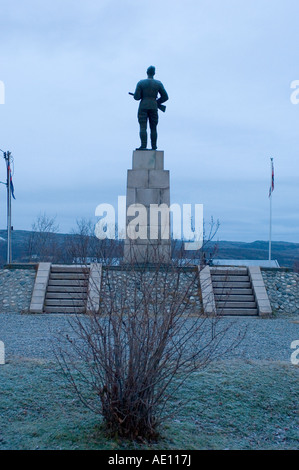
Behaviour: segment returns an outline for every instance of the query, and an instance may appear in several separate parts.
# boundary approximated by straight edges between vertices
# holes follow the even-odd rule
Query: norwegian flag
[[[14,188],[12,180],[12,176],[11,172],[10,165],[8,165],[8,171],[10,179],[10,184],[11,194],[14,199],[16,199],[14,195]]]
[[[272,193],[274,190],[274,169],[273,158],[271,158],[271,168],[272,170],[271,183],[269,191],[269,197],[271,197]]]

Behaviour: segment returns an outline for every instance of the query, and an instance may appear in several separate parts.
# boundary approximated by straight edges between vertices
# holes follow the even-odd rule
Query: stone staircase
[[[102,270],[102,265],[98,263],[92,263],[89,265],[54,265],[48,262],[41,262],[38,265],[29,311],[34,314],[53,313],[76,313],[81,314],[99,311]]]
[[[71,265],[67,266],[59,265],[51,265],[48,283],[46,291],[44,306],[44,313],[85,313],[86,309],[88,285],[89,273],[89,269],[82,266]]]
[[[78,265],[55,265],[45,262],[38,265],[29,311],[36,314],[51,313],[80,313],[98,312],[100,307],[100,296],[102,280],[102,265],[98,263],[92,263],[88,266]],[[241,315],[268,317],[273,313],[259,266],[237,267],[212,267],[208,265],[203,268],[198,267],[202,307],[205,315]]]
[[[224,315],[243,315],[254,316],[258,315],[258,306],[256,301],[255,294],[250,275],[247,267],[211,267],[210,272],[215,301],[216,313]]]

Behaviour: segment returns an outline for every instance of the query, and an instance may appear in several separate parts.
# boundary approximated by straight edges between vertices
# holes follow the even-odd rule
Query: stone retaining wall
[[[31,265],[30,269],[19,268],[9,269],[0,269],[0,313],[25,313],[29,311],[30,303],[33,290],[36,273],[35,267]],[[261,271],[274,315],[290,315],[299,314],[299,274],[285,269],[269,269],[263,268]],[[196,306],[196,294],[189,300],[193,300]]]
[[[261,270],[265,285],[268,294],[272,309],[274,315],[280,314],[289,315],[299,314],[299,274],[286,269],[267,269],[265,268]]]
[[[0,269],[0,313],[25,313],[29,311],[30,304],[36,273],[35,266],[30,269],[26,269],[22,268],[18,269]]]

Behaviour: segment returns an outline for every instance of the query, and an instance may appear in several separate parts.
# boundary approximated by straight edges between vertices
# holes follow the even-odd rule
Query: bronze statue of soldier
[[[149,121],[150,130],[151,146],[153,150],[157,150],[157,135],[158,113],[158,109],[165,111],[166,107],[161,104],[168,100],[168,95],[162,83],[154,78],[155,72],[155,67],[151,66],[147,70],[147,74],[148,78],[140,81],[137,84],[135,92],[133,95],[135,100],[140,101],[138,112],[138,120],[140,127],[140,134],[141,145],[137,150],[146,150],[147,146],[147,121]],[[160,96],[157,100],[158,93]]]

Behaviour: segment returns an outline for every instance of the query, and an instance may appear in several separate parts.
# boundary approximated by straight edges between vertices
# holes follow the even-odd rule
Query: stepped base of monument
[[[169,171],[164,169],[164,152],[159,150],[141,149],[133,150],[132,163],[132,169],[128,169],[126,200],[127,218],[126,225],[129,238],[125,241],[124,250],[124,263],[170,263],[171,257],[170,222],[169,215],[163,218],[158,212],[154,215],[151,209],[154,205],[157,211],[163,206],[167,210],[170,206],[170,182]],[[156,234],[156,239],[151,236],[151,226]],[[139,238],[135,239],[135,235],[139,232]],[[145,234],[144,240],[141,238]],[[129,234],[133,234],[132,238]]]

